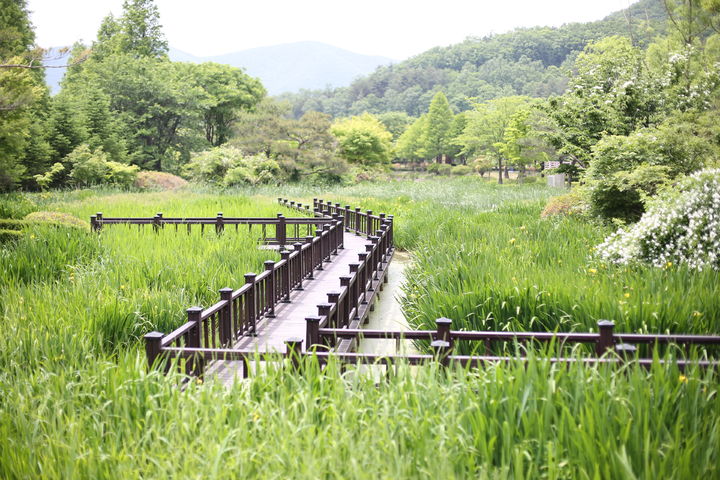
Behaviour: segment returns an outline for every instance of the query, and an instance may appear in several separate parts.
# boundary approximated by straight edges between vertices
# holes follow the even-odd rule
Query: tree
[[[462,154],[470,156],[489,156],[495,160],[498,168],[498,183],[503,183],[502,172],[507,159],[503,153],[503,149],[506,130],[510,124],[513,115],[519,110],[527,106],[529,98],[516,96],[492,100],[485,103],[476,105],[475,110],[468,112],[467,125],[462,135],[457,138],[457,142],[462,148]]]
[[[439,164],[442,160],[442,156],[448,154],[450,147],[450,133],[454,116],[449,104],[447,98],[443,92],[438,92],[433,98],[430,104],[427,119],[427,127],[426,138],[427,144],[426,148],[428,156],[434,157]]]
[[[198,64],[186,64],[185,66],[193,77],[196,85],[205,91],[205,96],[201,105],[202,117],[206,140],[213,146],[217,146],[227,142],[231,133],[231,125],[237,118],[238,112],[242,110],[251,110],[264,96],[266,92],[260,81],[247,75],[240,69],[229,66],[210,62]]]
[[[413,121],[414,119],[404,112],[396,111],[391,111],[378,115],[379,120],[392,135],[393,142],[395,143]]]
[[[254,111],[241,111],[233,128],[234,137],[229,143],[237,146],[244,152],[252,155],[261,154],[278,162],[289,180],[297,180],[303,177],[314,177],[332,181],[338,180],[347,167],[347,163],[337,156],[337,139],[330,132],[331,121],[329,115],[316,112],[308,112],[298,120],[287,117],[288,110],[287,105],[265,98],[258,105]]]
[[[29,140],[35,120],[34,114],[38,111],[32,107],[46,94],[47,89],[43,84],[41,71],[21,68],[0,68],[0,191],[14,190],[27,172],[24,162],[28,147],[32,144]],[[34,34],[29,19],[25,0],[0,0],[0,63],[14,65],[26,63],[34,47]]]
[[[119,22],[120,41],[118,45],[122,52],[141,57],[163,58],[167,56],[168,46],[160,25],[158,9],[153,0],[125,0],[123,4],[123,14]]]
[[[351,163],[363,165],[381,165],[389,163],[392,149],[392,136],[378,119],[373,115],[366,113],[365,114],[344,119],[338,121],[332,126],[331,131],[338,139],[340,156]]]
[[[427,115],[423,115],[412,123],[398,139],[396,150],[396,154],[399,158],[414,161],[424,160],[428,158],[426,147],[427,143],[426,137],[427,127]]]

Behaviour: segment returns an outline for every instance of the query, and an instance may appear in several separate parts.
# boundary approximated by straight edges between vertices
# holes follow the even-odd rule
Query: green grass
[[[167,332],[184,321],[187,306],[214,304],[219,287],[242,285],[244,273],[258,269],[274,253],[258,249],[255,236],[229,229],[220,238],[210,229],[188,235],[169,227],[155,235],[150,228],[106,227],[100,235],[78,229],[31,224],[16,241],[0,247],[0,313],[4,329],[0,339],[0,478],[464,478],[718,478],[716,447],[720,442],[720,405],[717,374],[655,365],[648,373],[631,365],[621,368],[553,367],[539,357],[524,365],[495,366],[475,371],[442,372],[433,367],[416,370],[403,366],[377,386],[373,376],[340,372],[333,366],[321,374],[310,366],[304,376],[274,370],[228,389],[208,382],[180,391],[176,379],[146,372],[141,335],[155,329]],[[577,219],[538,219],[544,200],[556,192],[539,185],[499,186],[471,179],[442,178],[311,190],[297,186],[216,192],[200,189],[171,193],[136,194],[88,190],[0,198],[0,210],[20,219],[32,211],[63,211],[85,220],[99,210],[107,216],[197,215],[272,216],[284,210],[275,204],[277,195],[305,201],[318,197],[397,215],[397,245],[414,253],[404,308],[412,324],[422,327],[441,315],[453,318],[457,327],[491,329],[588,330],[597,318],[614,318],[619,330],[717,332],[720,290],[716,275],[678,270],[604,268],[594,260],[592,249],[609,231],[608,227]]]

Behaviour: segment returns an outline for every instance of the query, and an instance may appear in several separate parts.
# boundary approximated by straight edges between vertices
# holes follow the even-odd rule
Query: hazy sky
[[[543,25],[560,25],[568,22],[597,20],[612,12],[628,6],[633,0],[401,0],[182,0],[156,0],[165,34],[171,46],[198,56],[216,55],[255,47],[308,40],[324,42],[362,54],[380,55],[400,60],[434,47],[460,42],[466,37],[504,32],[515,27]],[[122,0],[28,0],[39,46],[45,47],[69,45],[80,39],[89,44],[94,38],[102,18],[111,12],[118,16],[121,12]]]

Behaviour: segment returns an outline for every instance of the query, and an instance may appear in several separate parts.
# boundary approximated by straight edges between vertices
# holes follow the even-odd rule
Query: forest
[[[60,92],[49,95],[41,59],[49,52],[37,46],[26,0],[0,0],[0,373],[0,478],[519,478],[720,478],[720,366],[720,0],[642,0],[597,22],[519,29],[434,49],[356,80],[349,87],[270,97],[260,81],[227,64],[170,62],[158,6],[153,0],[124,0],[121,14],[104,18],[94,41],[69,48]],[[291,278],[267,272],[329,236],[327,223],[293,245],[268,245],[270,226],[329,217],[330,212],[290,209],[279,197],[315,206],[318,200],[355,207],[356,217],[376,215],[384,230],[343,233],[359,241],[366,252],[350,252],[366,266],[369,252],[392,230],[392,252],[407,263],[386,262],[390,285],[377,284],[377,320],[385,301],[398,308],[392,329],[426,330],[449,318],[455,334],[541,334],[552,341],[456,342],[461,355],[503,354],[474,368],[445,364],[426,339],[407,343],[430,360],[418,366],[399,358],[365,368],[332,357],[322,366],[310,356],[300,366],[282,357],[229,384],[149,362],[147,337],[201,326],[188,321],[193,312],[212,311],[221,292],[248,292],[262,304]],[[557,335],[593,336],[609,320],[620,336],[658,335],[670,341],[640,345],[634,358],[624,342],[599,355],[592,345],[564,345]],[[337,264],[345,271],[335,286],[358,279],[361,263]],[[255,272],[264,272],[270,295],[256,297]],[[565,174],[565,186],[549,186],[545,176]],[[706,344],[671,341],[679,336],[704,336]],[[260,221],[254,230],[237,221]],[[332,218],[342,235],[342,218]],[[255,310],[246,303],[240,316]]]

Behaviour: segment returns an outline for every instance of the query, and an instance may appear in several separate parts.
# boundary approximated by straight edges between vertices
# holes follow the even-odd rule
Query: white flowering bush
[[[638,223],[626,228],[621,228],[596,248],[601,258],[614,263],[623,264],[638,262],[651,264],[658,267],[665,267],[675,264],[684,264],[693,269],[700,270],[710,268],[720,271],[720,169],[708,169],[696,173],[681,181],[676,189],[664,193],[651,203],[649,208]]]

